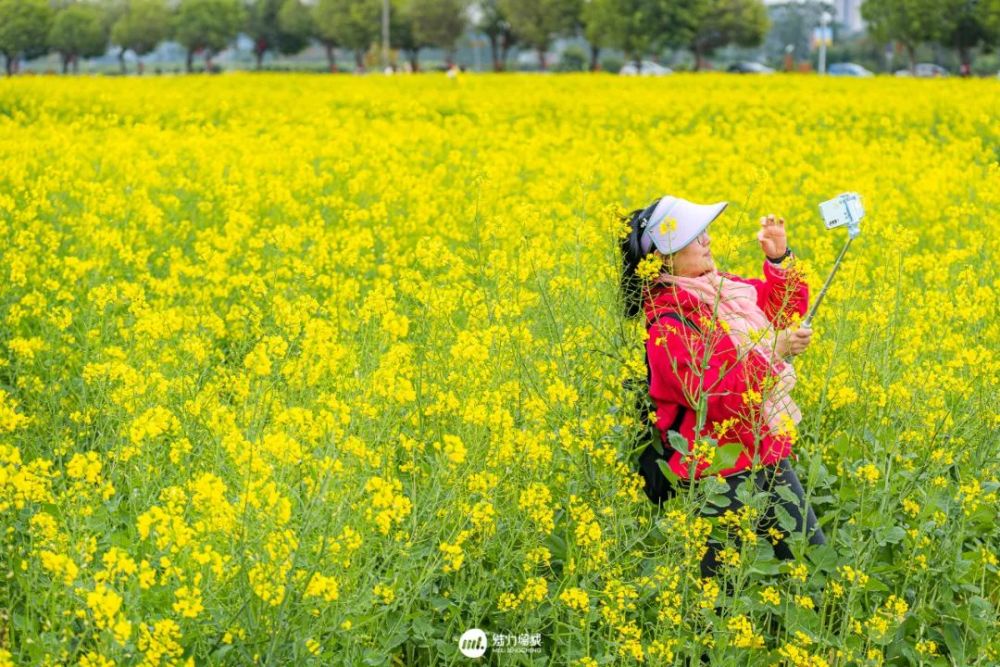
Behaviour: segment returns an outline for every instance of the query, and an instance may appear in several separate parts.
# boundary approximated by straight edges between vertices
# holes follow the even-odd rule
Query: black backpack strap
[[[647,330],[652,327],[655,323],[659,322],[662,318],[667,317],[686,325],[701,334],[701,328],[691,320],[682,314],[672,311],[668,311],[666,312],[658,313],[654,320],[647,322]]]
[[[702,330],[693,321],[678,312],[668,311],[657,314],[654,320],[647,323],[647,332],[651,329],[653,325],[657,323],[662,319],[666,317],[681,323],[693,329],[700,334]],[[651,381],[651,370],[648,359],[648,355],[645,356],[647,371],[647,386]],[[681,410],[678,411],[679,418],[683,416],[684,406],[681,406]]]

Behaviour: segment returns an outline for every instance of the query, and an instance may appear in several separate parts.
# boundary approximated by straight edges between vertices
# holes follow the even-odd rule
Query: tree
[[[486,34],[490,42],[494,71],[503,71],[506,67],[507,53],[517,43],[518,39],[512,28],[510,23],[500,5],[499,0],[481,0],[478,4],[480,18],[476,26],[478,30]]]
[[[213,54],[225,48],[235,37],[244,23],[244,11],[238,0],[181,0],[175,19],[174,27],[176,40],[187,49],[186,70],[191,73],[194,53],[202,50],[205,54],[206,71],[211,69],[211,58]]]
[[[772,26],[767,35],[765,50],[773,56],[779,57],[783,54],[787,45],[792,45],[791,58],[802,57],[809,53],[813,29],[820,24],[821,13],[827,9],[823,4],[804,3],[802,4],[789,2],[771,7],[771,14]],[[831,53],[828,49],[828,57],[832,58]]]
[[[696,59],[695,69],[699,70],[704,65],[704,58],[712,53],[718,48],[731,44],[743,47],[757,46],[761,43],[769,27],[769,20],[766,8],[760,0],[696,0],[692,17],[693,21],[688,44]]]
[[[1000,0],[986,0],[980,4],[981,20],[986,27],[990,36],[990,46],[996,46],[1000,45]]]
[[[253,50],[256,60],[256,68],[261,70],[263,57],[266,52],[275,48],[278,40],[279,25],[277,19],[282,0],[250,0],[246,6],[246,14],[247,18],[246,33],[253,41]]]
[[[48,37],[54,16],[46,0],[0,0],[0,52],[5,56],[7,76],[13,75],[15,69],[16,59],[23,54],[27,58],[40,56],[48,51]]]
[[[253,48],[256,59],[257,70],[261,68],[264,54],[268,51],[291,54],[300,52],[308,43],[309,26],[300,19],[304,15],[308,18],[308,9],[297,0],[252,0],[246,4],[246,33],[254,42]],[[292,30],[286,30],[280,17],[284,11],[286,17],[284,23]]]
[[[119,46],[119,60],[122,73],[126,71],[124,56],[125,52],[130,49],[140,58],[152,52],[158,44],[170,36],[170,13],[164,0],[129,0],[124,7],[122,13],[111,29],[111,42]],[[142,73],[142,64],[140,59],[137,72]]]
[[[911,72],[915,71],[915,49],[920,44],[937,38],[945,21],[943,10],[944,3],[939,0],[866,0],[861,7],[862,16],[868,23],[869,32],[881,41],[895,40],[904,46],[908,55]]]
[[[97,0],[102,11],[101,14],[104,27],[109,33],[114,25],[128,9],[129,0]]]
[[[316,20],[318,33],[333,43],[350,49],[354,52],[357,71],[364,71],[364,54],[375,40],[380,30],[382,0],[319,0],[315,8],[314,16]]]
[[[299,0],[284,0],[278,14],[278,24],[280,29],[278,45],[279,52],[288,55],[299,53],[309,44],[309,40],[314,34],[314,27],[310,9]]]
[[[408,13],[412,22],[414,39],[418,43],[425,43],[442,48],[445,52],[446,65],[450,68],[453,63],[456,43],[468,27],[468,0],[409,0]]]
[[[600,50],[594,46],[611,46],[622,50],[628,58],[635,62],[637,71],[641,71],[641,62],[644,55],[664,47],[685,44],[693,34],[694,21],[690,3],[685,4],[666,0],[591,0],[584,8],[585,34],[592,45],[591,68],[596,69],[596,61]]]
[[[938,39],[943,45],[947,45],[955,49],[962,65],[963,74],[971,72],[971,51],[981,44],[989,46],[996,42],[996,35],[993,30],[990,14],[993,5],[998,4],[995,0],[942,0],[944,21]]]
[[[125,70],[124,53],[126,49],[121,47],[114,39],[114,27],[129,8],[129,0],[98,0],[102,11],[102,26],[109,36],[111,45],[118,46],[119,54],[118,54],[120,66],[123,74]]]
[[[407,57],[414,72],[419,71],[419,50],[431,45],[418,39],[413,28],[413,21],[410,11],[411,3],[407,0],[393,0],[390,15],[390,46],[403,52]]]
[[[107,49],[109,32],[106,26],[101,8],[93,4],[75,3],[57,12],[49,33],[49,45],[61,55],[63,74],[68,71],[70,64],[78,71],[79,58],[95,57],[103,54]]]
[[[590,71],[596,71],[599,67],[599,56],[601,48],[614,46],[616,41],[619,16],[616,11],[618,3],[616,0],[588,0],[584,5],[582,11],[582,18],[584,25],[584,35],[590,45]]]
[[[336,36],[335,37],[337,16],[332,3],[328,0],[320,0],[311,7],[311,15],[313,36],[324,46],[327,56],[329,67],[331,72],[337,71],[337,66],[334,49],[338,46]]]
[[[582,10],[582,0],[499,0],[501,8],[508,18],[515,33],[519,35],[522,41],[537,50],[541,69],[546,70],[546,61],[545,54],[552,41],[553,36],[570,31],[577,26]]]

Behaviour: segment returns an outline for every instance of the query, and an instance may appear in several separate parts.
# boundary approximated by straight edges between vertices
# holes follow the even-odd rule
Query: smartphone
[[[860,195],[855,192],[843,193],[832,199],[820,203],[819,208],[827,229],[834,228],[847,225],[852,232],[858,227],[865,214]]]

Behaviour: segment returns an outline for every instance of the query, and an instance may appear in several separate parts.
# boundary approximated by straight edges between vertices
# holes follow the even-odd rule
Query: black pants
[[[811,507],[806,503],[804,490],[788,459],[784,458],[775,466],[766,466],[752,473],[748,469],[725,478],[728,488],[724,493],[729,500],[728,507],[718,508],[721,512],[738,510],[743,504],[736,496],[736,490],[750,475],[754,475],[757,489],[768,492],[770,497],[764,515],[756,522],[755,531],[757,535],[770,540],[768,529],[773,527],[782,534],[782,539],[773,547],[776,557],[785,561],[794,557],[785,540],[789,534],[778,523],[774,507],[782,506],[795,521],[794,532],[801,535],[804,526],[809,543],[815,545],[826,544],[826,538]],[[669,484],[655,465],[656,454],[650,446],[640,460],[640,471],[646,479],[646,493],[654,503],[663,492],[663,485]],[[701,577],[714,577],[720,567],[716,555],[723,545],[709,537],[707,550],[701,562]],[[777,491],[778,486],[788,486],[798,501],[792,502],[781,497]],[[692,482],[683,479],[680,484],[681,494]]]
[[[826,544],[826,539],[811,506],[806,503],[804,490],[788,459],[784,458],[775,466],[767,466],[752,473],[747,470],[725,478],[729,488],[724,492],[730,501],[727,508],[719,508],[721,512],[738,510],[743,504],[736,496],[736,489],[753,473],[757,488],[762,491],[767,491],[770,495],[765,512],[756,525],[756,534],[770,541],[768,529],[773,527],[782,534],[782,539],[773,547],[777,559],[788,560],[794,557],[785,540],[789,534],[778,523],[774,507],[781,506],[795,520],[794,533],[801,534],[805,525],[806,536],[811,545]],[[717,554],[722,545],[709,537],[707,550],[701,562],[701,577],[714,577],[719,567]],[[790,489],[796,497],[796,503],[781,497],[775,489],[783,485]]]

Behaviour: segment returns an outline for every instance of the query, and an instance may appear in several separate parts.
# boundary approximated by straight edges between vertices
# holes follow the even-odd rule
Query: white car
[[[831,76],[871,77],[873,74],[870,70],[856,63],[844,62],[846,63],[833,63],[827,69],[827,74]]]
[[[634,61],[629,61],[620,69],[619,74],[629,76],[639,75],[652,76],[658,76],[672,74],[673,70],[668,67],[659,64],[649,60],[645,60],[641,62],[641,71],[636,71],[636,65]]]
[[[773,74],[776,70],[761,63],[752,61],[743,61],[733,63],[725,70],[730,73],[745,74]]]
[[[948,70],[934,63],[918,63],[915,67],[915,73],[916,77],[924,78],[943,77],[949,76]],[[896,71],[894,76],[911,76],[911,72],[909,68],[905,68]]]

